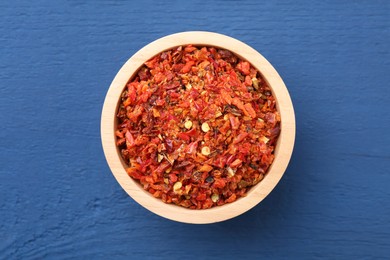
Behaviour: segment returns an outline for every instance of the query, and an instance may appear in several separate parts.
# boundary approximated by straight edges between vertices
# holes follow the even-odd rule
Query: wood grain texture
[[[292,154],[295,137],[295,119],[293,107],[287,88],[277,72],[267,60],[258,52],[244,43],[228,36],[216,33],[200,31],[191,31],[172,34],[158,39],[147,45],[133,55],[121,68],[113,80],[107,93],[103,106],[101,124],[101,136],[105,157],[112,172],[123,189],[138,203],[158,215],[181,222],[195,224],[206,224],[224,221],[242,214],[255,206],[265,198],[274,188],[280,180],[286,169]],[[126,171],[126,166],[116,145],[117,139],[114,132],[117,128],[116,117],[122,94],[128,82],[137,72],[144,63],[164,51],[189,44],[204,46],[210,46],[230,50],[244,60],[249,61],[255,69],[261,72],[263,77],[272,90],[277,102],[277,108],[281,117],[281,130],[275,150],[275,158],[264,179],[254,187],[250,189],[245,198],[239,199],[233,203],[205,210],[191,210],[173,205],[167,205],[147,192],[135,181],[129,177]]]
[[[122,259],[147,257],[151,259],[181,259],[189,255],[194,258],[211,259],[263,258],[270,259],[353,259],[388,258],[390,245],[390,134],[389,104],[390,98],[389,1],[371,1],[221,1],[96,1],[90,5],[78,0],[60,1],[37,0],[31,1],[0,1],[0,259],[64,259],[75,258]],[[292,160],[283,178],[276,188],[262,203],[243,215],[225,222],[209,225],[189,225],[172,222],[154,215],[137,204],[120,188],[106,164],[100,142],[100,115],[105,95],[113,77],[125,61],[144,45],[167,34],[190,30],[214,31],[228,35],[247,43],[265,56],[275,67],[287,85],[294,104],[297,124],[297,136]]]

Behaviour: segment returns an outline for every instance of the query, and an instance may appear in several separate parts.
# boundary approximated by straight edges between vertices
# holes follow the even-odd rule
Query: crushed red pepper
[[[248,62],[239,58],[230,51],[216,48],[187,45],[160,53],[145,63],[128,83],[122,94],[117,116],[118,126],[116,131],[117,143],[124,161],[128,164],[127,172],[129,176],[139,181],[143,188],[166,203],[171,203],[193,209],[204,209],[233,202],[239,198],[245,196],[248,190],[263,179],[274,158],[274,148],[280,132],[280,116],[276,107],[276,102],[271,90],[259,72]]]

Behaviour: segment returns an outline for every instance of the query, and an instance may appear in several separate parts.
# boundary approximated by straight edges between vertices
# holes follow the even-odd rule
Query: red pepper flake
[[[181,70],[180,72],[183,73],[188,73],[191,69],[195,62],[193,61],[188,61]]]
[[[169,174],[169,178],[171,182],[172,183],[178,182],[177,181],[178,179],[176,175],[174,174]]]
[[[196,200],[201,201],[207,200],[206,199],[207,197],[205,193],[199,193],[197,197],[196,196]]]
[[[250,117],[255,118],[256,116],[256,111],[255,111],[250,103],[246,103],[244,106],[245,110],[247,111],[250,116]]]
[[[249,75],[250,73],[250,66],[249,62],[245,61],[241,61],[243,62],[238,63],[237,68],[239,71],[245,75]]]
[[[216,179],[213,185],[213,188],[217,189],[221,189],[225,187],[226,183],[223,179]]]
[[[226,203],[230,203],[235,201],[237,196],[234,192],[229,198],[225,200]]]
[[[242,160],[238,159],[237,159],[233,161],[230,165],[231,168],[235,168],[241,165],[242,164]]]
[[[240,143],[240,142],[246,138],[249,134],[245,132],[244,133],[240,133],[237,137],[234,138],[233,143],[234,144]]]
[[[232,129],[235,130],[237,130],[239,128],[240,124],[239,119],[236,117],[232,115],[229,116],[229,117]]]
[[[259,72],[248,62],[239,58],[230,51],[215,48],[186,45],[162,52],[146,62],[128,83],[122,94],[117,116],[116,143],[124,160],[128,164],[127,173],[130,177],[140,182],[143,187],[155,197],[166,203],[171,203],[191,209],[205,209],[231,203],[244,196],[250,187],[255,185],[263,179],[274,158],[274,147],[280,132],[280,116],[276,108],[276,102],[271,90]]]
[[[214,169],[213,168],[213,167],[207,164],[204,164],[199,170],[199,172],[209,172]]]
[[[130,132],[128,130],[125,135],[126,139],[126,143],[128,148],[130,148],[134,146],[135,144],[134,138]]]

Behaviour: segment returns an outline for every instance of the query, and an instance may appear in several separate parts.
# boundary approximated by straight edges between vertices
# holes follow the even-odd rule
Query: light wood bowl
[[[103,108],[101,122],[101,138],[106,159],[113,174],[121,186],[134,200],[147,209],[163,217],[180,222],[202,224],[223,221],[237,216],[251,209],[265,198],[275,187],[283,175],[289,162],[293,149],[295,137],[295,119],[293,107],[287,88],[278,73],[266,59],[254,49],[242,42],[230,37],[220,34],[208,32],[183,32],[161,38],[145,46],[131,57],[118,72],[111,84],[106,96]],[[114,133],[117,123],[116,116],[121,94],[129,80],[145,62],[157,54],[181,45],[189,45],[210,46],[230,50],[238,56],[250,62],[263,76],[270,86],[277,101],[277,107],[281,117],[281,132],[275,150],[275,159],[264,179],[248,191],[247,196],[239,199],[232,203],[214,207],[210,209],[194,210],[171,204],[166,204],[143,189],[140,184],[128,176],[125,169],[126,165],[122,159],[119,150],[116,146],[116,138]]]

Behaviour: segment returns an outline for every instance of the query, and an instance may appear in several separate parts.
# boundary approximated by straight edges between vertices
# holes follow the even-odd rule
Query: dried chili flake
[[[155,197],[166,203],[171,203],[191,209],[204,209],[233,202],[246,195],[248,189],[263,179],[274,158],[274,147],[280,132],[280,116],[276,108],[276,102],[271,90],[259,72],[248,62],[239,58],[230,51],[211,47],[187,45],[160,53],[145,63],[128,83],[122,94],[117,116],[118,126],[115,132],[117,139],[116,143],[124,160],[128,165],[127,172],[130,177],[139,181],[143,187]]]

